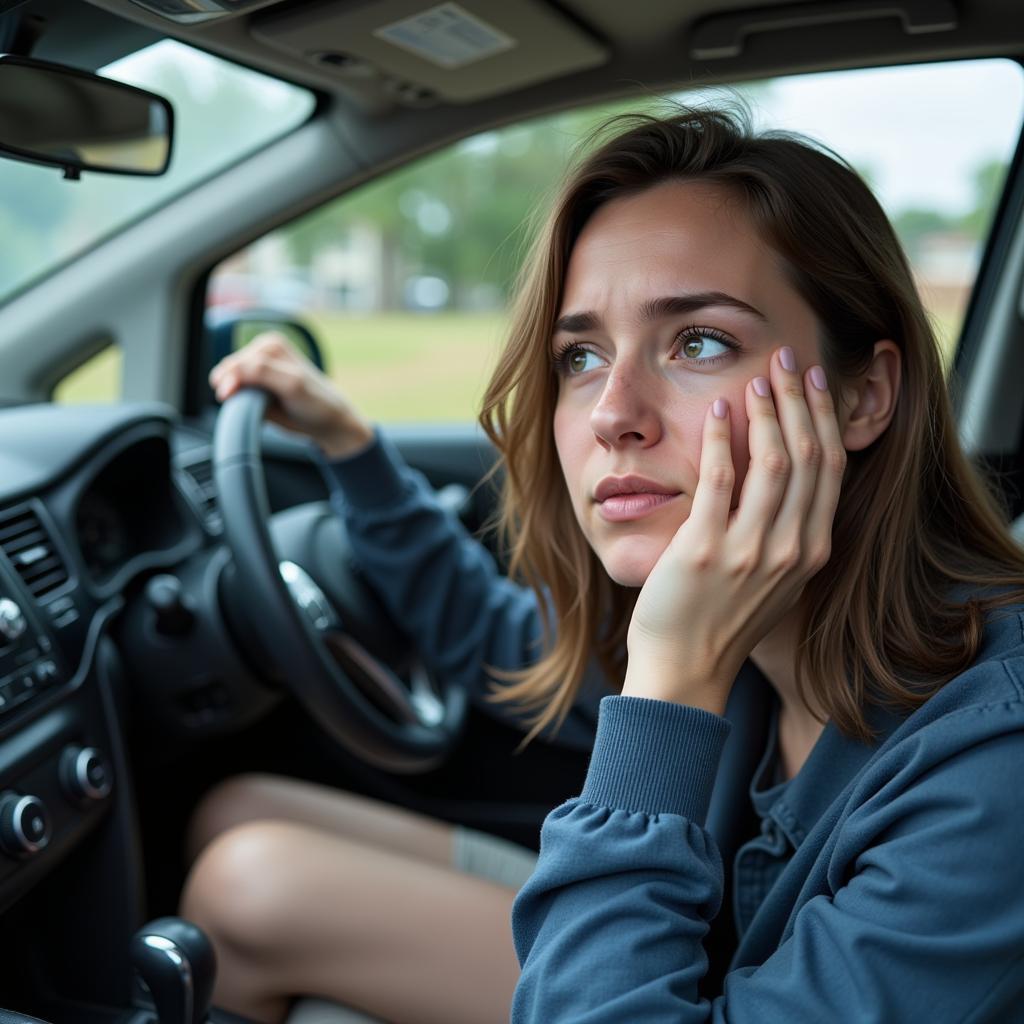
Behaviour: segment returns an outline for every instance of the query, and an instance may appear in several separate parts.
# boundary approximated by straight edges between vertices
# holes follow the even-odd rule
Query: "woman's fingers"
[[[244,386],[264,388],[272,397],[266,412],[268,419],[292,431],[305,434],[318,444],[329,458],[342,458],[366,447],[374,435],[372,424],[361,416],[330,379],[278,332],[267,332],[222,360],[210,371],[209,381],[221,403]]]
[[[770,369],[778,416],[790,461],[789,481],[767,540],[776,565],[791,569],[798,565],[810,540],[807,520],[818,482],[818,472],[821,460],[822,445],[808,407],[803,380],[791,348],[785,347],[772,355]]]
[[[815,366],[808,374],[807,398],[811,416],[822,447],[822,454],[818,472],[817,485],[807,519],[807,548],[805,555],[810,565],[817,571],[824,567],[830,557],[833,524],[847,462],[847,457],[831,394],[828,390],[824,370]]]
[[[280,332],[270,331],[259,335],[242,348],[219,361],[211,370],[208,379],[210,385],[218,391],[218,399],[224,400],[220,393],[221,385],[227,382],[231,385],[226,389],[225,397],[243,383],[258,384],[258,379],[265,366],[271,363],[296,366],[301,364],[303,358]]]
[[[746,398],[750,429],[750,466],[743,485],[741,497],[729,533],[738,547],[737,564],[750,568],[764,560],[769,569],[822,568],[830,553],[832,527],[846,461],[839,427],[822,368],[816,365],[802,377],[791,352],[775,351],[770,364],[772,395],[762,396],[766,379],[758,377],[748,385]]]
[[[789,480],[790,460],[778,419],[769,381],[766,377],[758,377],[748,383],[745,397],[749,423],[748,438],[750,464],[743,483],[740,499],[730,530],[737,542],[743,546],[743,557],[758,562],[765,537],[771,528]]]
[[[302,371],[289,361],[261,355],[237,363],[227,368],[218,379],[215,390],[218,401],[223,402],[241,387],[248,386],[264,388],[276,397],[283,400],[296,395],[302,384]]]
[[[698,480],[690,513],[687,522],[693,524],[687,534],[692,538],[694,527],[698,531],[699,543],[715,544],[724,534],[727,528],[735,479],[735,470],[731,449],[731,419],[728,404],[724,398],[717,398],[707,410],[705,418]],[[697,553],[698,560],[702,560],[712,552],[703,550]]]

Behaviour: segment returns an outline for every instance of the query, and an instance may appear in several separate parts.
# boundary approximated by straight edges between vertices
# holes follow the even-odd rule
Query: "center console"
[[[0,564],[0,908],[22,895],[27,883],[40,873],[32,868],[54,862],[102,812],[113,790],[114,776],[107,752],[106,732],[100,708],[85,708],[89,701],[73,700],[73,692],[83,684],[89,666],[81,666],[81,678],[74,678],[32,602]]]

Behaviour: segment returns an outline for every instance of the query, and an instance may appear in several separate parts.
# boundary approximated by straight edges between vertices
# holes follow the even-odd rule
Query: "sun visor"
[[[438,99],[454,103],[472,102],[602,64],[608,59],[608,49],[567,18],[537,0],[463,0],[433,4],[415,0],[386,0],[382,2],[342,3],[332,1],[285,12],[256,14],[250,29],[255,38],[350,80],[377,78],[399,96],[427,104]]]

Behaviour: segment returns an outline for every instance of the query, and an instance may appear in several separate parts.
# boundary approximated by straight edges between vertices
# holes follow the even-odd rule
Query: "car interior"
[[[242,252],[369,185],[475,138],[588,105],[638,102],[683,90],[872,69],[1002,60],[1019,72],[1024,53],[1024,7],[1012,0],[634,0],[360,0],[0,0],[0,168],[25,177],[0,180],[4,231],[57,216],[74,193],[103,178],[106,225],[92,232],[94,209],[77,214],[66,251],[27,231],[0,261],[0,1024],[34,1019],[61,1024],[207,1020],[201,981],[185,1007],[174,979],[168,996],[147,958],[189,941],[172,921],[165,944],[138,941],[145,922],[174,916],[187,870],[183,839],[189,816],[206,789],[240,771],[272,772],[329,784],[538,848],[541,820],[582,785],[588,753],[540,740],[519,751],[522,733],[435,676],[362,578],[331,505],[323,467],[310,442],[264,422],[266,397],[251,391],[218,406],[206,380],[210,368],[258,324],[279,323],[322,365],[326,349],[271,268],[267,290],[234,303],[212,299],[215,289],[246,291],[253,278],[230,270]],[[964,446],[998,490],[1011,522],[1024,514],[1024,194],[1018,109],[952,340],[948,378]],[[104,103],[107,69],[168,40],[254,76],[237,89],[256,133],[236,147],[231,125],[211,120],[185,151],[201,106],[185,108],[156,88],[116,93],[153,135],[122,166],[105,147],[71,144]],[[505,563],[489,524],[495,511],[494,453],[471,415],[381,420],[380,429],[437,490],[440,500]],[[62,383],[116,350],[115,390],[98,401],[61,401]],[[429,318],[437,279],[421,276],[402,301]],[[34,110],[20,110],[2,76],[34,74]],[[75,105],[71,90],[47,85],[63,69],[99,98]],[[941,138],[949,111],[947,96],[926,112]],[[47,150],[44,109],[66,135]],[[176,74],[201,79],[181,58]],[[209,1020],[238,1020],[215,1009]]]

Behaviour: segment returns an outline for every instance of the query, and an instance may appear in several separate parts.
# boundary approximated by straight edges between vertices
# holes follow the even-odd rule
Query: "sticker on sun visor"
[[[515,40],[470,13],[456,3],[448,2],[375,30],[374,35],[446,69],[458,68],[512,48],[517,45]]]

